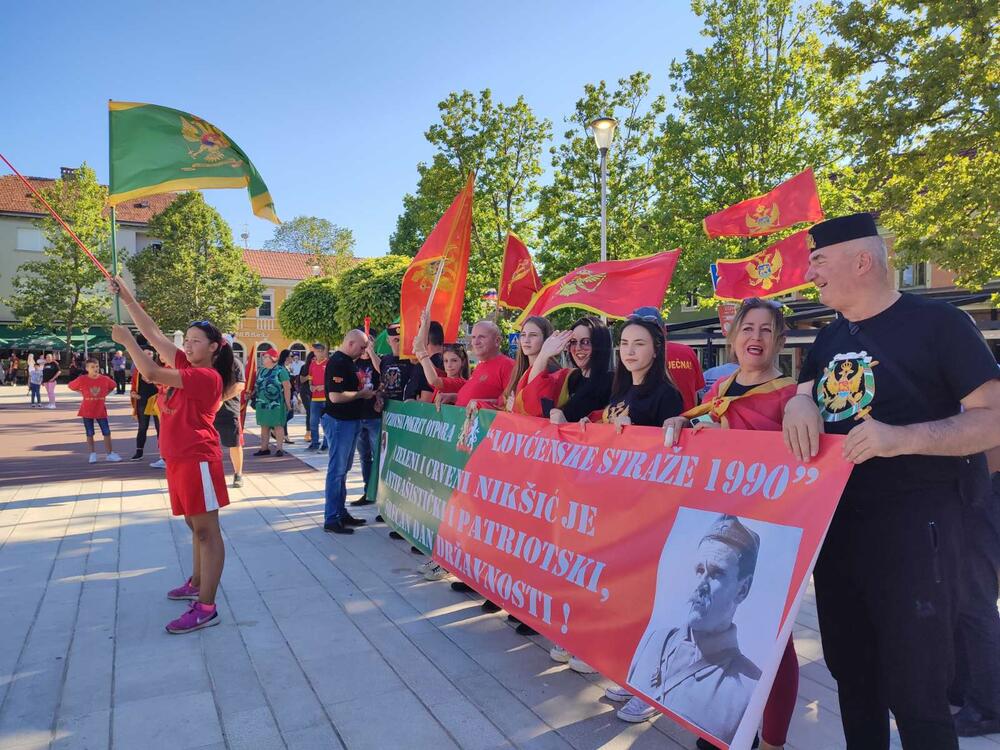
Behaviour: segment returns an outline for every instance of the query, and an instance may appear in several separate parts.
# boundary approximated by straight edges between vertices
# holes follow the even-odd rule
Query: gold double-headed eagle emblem
[[[603,282],[606,277],[607,273],[598,273],[584,272],[567,278],[559,288],[557,292],[558,296],[570,296],[581,292],[590,293],[594,292]]]
[[[198,145],[197,149],[188,147],[188,154],[194,161],[190,166],[182,167],[182,171],[195,171],[200,168],[210,168],[224,166],[239,168],[244,164],[241,160],[223,151],[231,146],[231,143],[223,133],[212,125],[199,118],[192,116],[188,118],[181,116],[181,132],[185,140]]]
[[[779,209],[777,203],[773,203],[770,207],[766,204],[760,204],[751,212],[746,215],[746,226],[754,233],[763,233],[773,228],[778,224],[779,218]]]
[[[771,252],[764,251],[754,257],[746,264],[745,269],[751,286],[759,286],[764,290],[770,290],[780,279],[783,261],[780,251],[776,249]]]

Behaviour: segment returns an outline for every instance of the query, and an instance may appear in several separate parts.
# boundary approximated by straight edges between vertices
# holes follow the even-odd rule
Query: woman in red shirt
[[[507,386],[500,399],[500,407],[517,414],[539,417],[543,416],[539,403],[539,397],[547,397],[553,401],[557,396],[562,383],[556,384],[552,383],[550,388],[544,389],[544,393],[539,394],[537,385],[532,390],[532,398],[525,400],[525,390],[529,384],[533,367],[545,342],[554,334],[554,328],[546,318],[539,316],[531,316],[525,320],[521,328],[515,367]],[[559,369],[555,363],[550,362],[544,366],[548,372]]]
[[[113,327],[113,339],[126,347],[142,377],[166,388],[159,396],[158,405],[161,417],[160,452],[167,465],[166,476],[173,515],[183,515],[192,533],[193,571],[186,583],[166,594],[171,599],[192,601],[189,610],[165,626],[169,633],[185,633],[218,624],[220,620],[215,604],[215,597],[224,564],[225,550],[218,519],[218,510],[229,503],[218,432],[213,424],[223,391],[231,385],[234,375],[232,348],[225,342],[219,329],[208,321],[195,321],[187,328],[182,349],[178,349],[137,302],[133,294],[119,277],[109,285],[112,294],[119,294],[137,327],[169,367],[162,366],[145,356],[130,330],[121,324]]]

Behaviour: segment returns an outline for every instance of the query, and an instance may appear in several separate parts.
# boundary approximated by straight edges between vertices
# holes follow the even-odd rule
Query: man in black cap
[[[400,332],[398,323],[391,323],[387,328],[387,339],[392,353],[380,356],[374,355],[371,361],[379,374],[381,386],[379,392],[380,400],[393,400],[402,401],[404,397],[404,392],[415,368],[411,360],[399,358],[400,346]]]
[[[628,683],[650,697],[728,744],[736,733],[761,673],[760,669],[741,652],[733,619],[737,609],[750,593],[759,551],[759,536],[733,515],[723,515],[716,519],[700,541],[697,556],[693,562],[694,584],[683,622],[650,627],[637,648],[629,670]],[[619,718],[635,723],[650,718],[657,711],[634,696],[618,713]]]
[[[889,747],[889,711],[894,714],[904,749],[957,750],[958,742],[946,695],[954,666],[953,642],[957,600],[961,530],[960,481],[969,464],[965,457],[1000,444],[1000,382],[995,361],[967,314],[945,303],[896,291],[891,280],[885,247],[871,214],[862,213],[821,222],[809,230],[811,253],[806,279],[817,286],[821,301],[839,313],[838,319],[819,332],[801,371],[798,394],[786,404],[783,431],[786,444],[799,461],[817,456],[821,432],[846,435],[842,455],[856,465],[832,522],[815,569],[817,603],[825,660],[838,685],[842,720],[849,750],[881,750]]]

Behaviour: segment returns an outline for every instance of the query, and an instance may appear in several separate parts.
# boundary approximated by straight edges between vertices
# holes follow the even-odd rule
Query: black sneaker
[[[973,737],[1000,733],[1000,717],[991,718],[984,715],[975,707],[967,703],[953,717],[958,737]]]
[[[422,550],[415,546],[411,545],[410,552],[417,555],[422,555],[424,554]]]
[[[389,531],[389,537],[393,539],[399,540],[403,540],[403,536],[397,532],[393,531]]]
[[[364,494],[356,500],[349,503],[351,506],[356,507],[365,506],[374,504],[374,501],[370,500]]]
[[[271,451],[268,449],[262,449],[257,451],[252,454],[254,456],[260,456],[271,455]]]
[[[366,524],[366,519],[357,518],[345,513],[341,518],[342,523],[348,526],[361,526]]]
[[[537,631],[524,623],[520,623],[516,628],[516,632],[520,635],[525,636],[529,636],[538,635]]]
[[[381,514],[377,514],[375,518],[375,521],[380,523],[384,522],[384,519]]]
[[[354,529],[339,522],[325,523],[323,528],[325,532],[339,534],[354,534]]]
[[[130,460],[136,461],[137,460],[141,460],[143,457],[143,451],[141,450],[137,450],[131,458]]]
[[[493,602],[489,600],[485,600],[481,606],[482,611],[489,613],[494,613],[500,611],[501,607]]]
[[[471,592],[472,588],[467,584],[461,581],[457,581],[450,584],[452,590],[460,592]]]
[[[706,740],[699,738],[696,743],[696,747],[700,750],[719,750],[718,747]],[[751,747],[754,748],[759,748],[759,736],[755,736],[754,740]]]
[[[281,449],[277,449],[274,455],[277,457],[282,457],[285,455],[285,451]]]
[[[241,474],[234,474],[232,486],[234,488],[241,488],[243,485],[243,479]]]

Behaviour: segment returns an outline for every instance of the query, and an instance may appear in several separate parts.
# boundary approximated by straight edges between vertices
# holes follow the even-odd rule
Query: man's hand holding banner
[[[697,733],[723,746],[749,747],[815,559],[852,467],[840,458],[839,438],[824,437],[819,456],[809,465],[797,464],[785,448],[780,434],[739,430],[684,432],[678,447],[665,447],[662,430],[628,426],[620,436],[608,425],[552,425],[537,419],[486,411],[467,422],[464,410],[412,403],[391,405],[383,420],[378,493],[380,511],[393,527],[433,554],[436,561],[512,614]]]

